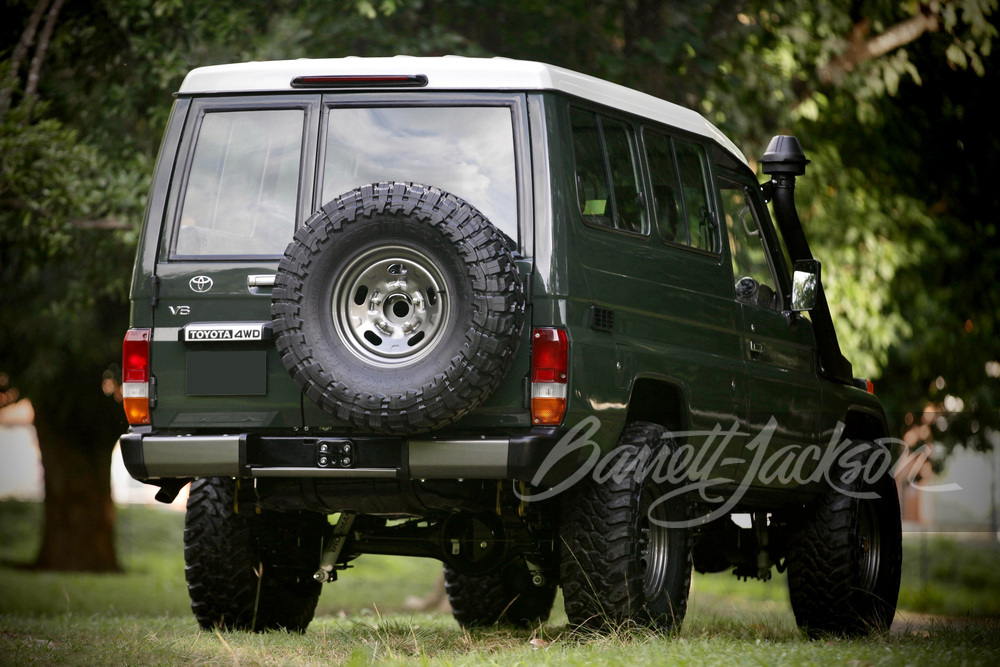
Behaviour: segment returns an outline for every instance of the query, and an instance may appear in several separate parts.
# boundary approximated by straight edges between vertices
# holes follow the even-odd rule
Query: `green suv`
[[[771,179],[762,187],[739,148],[696,112],[611,83],[544,64],[503,59],[395,57],[245,63],[194,69],[179,88],[158,159],[132,281],[131,327],[124,338],[124,406],[131,427],[121,440],[126,467],[135,478],[160,487],[158,498],[169,503],[190,482],[185,533],[186,574],[194,612],[202,627],[305,630],[322,588],[364,553],[441,559],[454,617],[464,626],[537,624],[547,618],[560,585],[571,625],[603,629],[631,623],[670,631],[684,619],[692,569],[765,579],[786,568],[796,621],[810,635],[858,635],[889,626],[894,616],[900,573],[900,518],[883,409],[840,352],[820,277],[794,208],[794,184],[808,163],[793,137],[775,137],[760,163]]]

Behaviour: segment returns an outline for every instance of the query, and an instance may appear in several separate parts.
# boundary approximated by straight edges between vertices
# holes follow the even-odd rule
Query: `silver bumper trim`
[[[397,467],[375,468],[331,468],[288,466],[248,467],[246,459],[246,434],[209,436],[158,436],[148,435],[136,438],[146,478],[219,477],[363,479],[392,479],[400,476]],[[512,444],[505,438],[488,439],[410,440],[407,447],[408,461],[400,461],[400,468],[409,471],[409,479],[505,479],[508,475],[508,455]]]
[[[208,477],[212,476],[239,477],[243,470],[243,437],[238,435],[230,436],[216,436],[144,437],[142,441],[142,454],[147,473],[151,477]]]
[[[484,479],[505,479],[508,472],[508,455],[510,444],[509,439],[469,439],[465,440],[409,440],[409,463],[410,477],[418,479],[449,478]]]

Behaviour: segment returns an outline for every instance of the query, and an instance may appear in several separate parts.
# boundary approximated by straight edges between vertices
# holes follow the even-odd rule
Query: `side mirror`
[[[816,260],[799,260],[794,263],[791,310],[797,312],[810,311],[816,306],[820,281],[821,264]]]

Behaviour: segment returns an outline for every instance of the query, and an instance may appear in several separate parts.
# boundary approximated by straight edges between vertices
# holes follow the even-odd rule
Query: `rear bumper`
[[[142,481],[204,477],[345,479],[484,479],[515,480],[547,486],[555,484],[569,476],[577,467],[576,456],[570,456],[558,461],[547,461],[567,431],[555,428],[533,428],[526,435],[498,438],[463,438],[441,439],[379,437],[275,437],[252,434],[167,436],[144,433],[129,433],[121,436],[121,450],[126,468],[133,478]],[[549,463],[544,480],[534,480],[535,475],[545,462]]]

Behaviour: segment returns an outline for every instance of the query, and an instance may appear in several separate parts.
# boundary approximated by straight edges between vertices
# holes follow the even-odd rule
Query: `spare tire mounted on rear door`
[[[508,369],[517,347],[523,318],[522,286],[505,236],[468,202],[436,188],[412,183],[385,182],[365,186],[339,196],[311,216],[295,235],[278,267],[271,310],[277,349],[294,380],[311,400],[341,421],[381,433],[412,433],[436,428],[460,418],[492,392]]]

